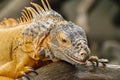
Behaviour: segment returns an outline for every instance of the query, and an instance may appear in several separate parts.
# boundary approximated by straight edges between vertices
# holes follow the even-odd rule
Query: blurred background
[[[120,0],[49,0],[50,3],[53,9],[60,13],[66,20],[72,21],[81,27],[85,30],[88,38],[89,44],[91,51],[92,54],[90,55],[96,55],[101,58],[106,58],[110,60],[110,63],[115,64],[120,64]],[[35,2],[39,4],[41,4],[40,0],[0,0],[0,20],[3,20],[4,22],[5,18],[17,18],[21,16],[21,12],[24,7],[31,6],[29,3],[30,1]]]

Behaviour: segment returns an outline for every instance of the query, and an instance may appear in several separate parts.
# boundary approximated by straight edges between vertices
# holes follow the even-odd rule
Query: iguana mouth
[[[77,63],[81,64],[85,64],[86,62],[86,60],[80,60],[76,58],[69,55],[65,54],[66,57]]]

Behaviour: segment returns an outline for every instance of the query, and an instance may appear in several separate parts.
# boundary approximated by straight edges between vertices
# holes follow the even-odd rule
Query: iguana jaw
[[[52,50],[53,54],[52,56],[58,59],[63,60],[73,64],[86,64],[86,62],[88,59],[89,58],[89,54],[87,54],[87,52],[84,53],[85,54],[84,56],[81,56],[81,58],[77,58],[75,57],[75,54],[72,53],[72,56],[69,53],[70,53],[68,49],[68,52],[64,52],[64,49],[63,48],[57,48],[57,46],[49,43],[48,43],[51,50]],[[50,54],[47,55],[51,56]],[[63,51],[62,50],[63,50]],[[78,53],[77,53],[78,54]],[[73,55],[74,55],[74,56]],[[79,56],[79,55],[78,55]],[[81,59],[82,58],[82,59]]]
[[[65,56],[74,62],[80,64],[86,64],[86,60],[79,60],[74,57],[70,56],[66,54],[64,54]]]

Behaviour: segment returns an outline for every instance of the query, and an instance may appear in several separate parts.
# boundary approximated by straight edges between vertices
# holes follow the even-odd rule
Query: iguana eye
[[[67,41],[67,40],[62,38],[62,42],[66,43]]]

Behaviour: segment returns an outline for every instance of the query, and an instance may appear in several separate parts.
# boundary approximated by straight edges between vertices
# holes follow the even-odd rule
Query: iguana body
[[[37,63],[40,62],[39,66],[42,66],[47,63],[48,60],[58,60],[56,59],[64,60],[72,64],[84,64],[87,62],[85,61],[89,59],[89,53],[90,53],[89,49],[87,45],[87,41],[85,33],[83,29],[76,25],[71,22],[66,21],[62,16],[53,10],[51,8],[47,0],[46,1],[47,5],[46,6],[43,0],[42,1],[42,3],[44,7],[44,10],[42,7],[37,4],[33,3],[31,3],[36,9],[36,10],[31,7],[27,7],[26,10],[23,10],[22,17],[17,21],[19,22],[18,26],[10,28],[3,29],[2,27],[0,30],[0,39],[1,37],[0,43],[1,47],[0,48],[0,80],[4,80],[2,79],[6,77],[6,80],[9,78],[14,79],[24,76],[27,77],[25,73],[31,72],[32,71],[31,67],[36,67]]]
[[[18,40],[22,38],[22,33],[21,35],[23,28],[24,30],[24,26],[21,25],[19,28],[19,26],[17,27],[6,29],[0,29],[0,34],[1,38],[0,45],[1,45],[0,52],[1,53],[0,56],[1,54],[0,58],[1,62],[0,63],[0,75],[3,76],[11,77],[15,78],[19,76],[21,70],[24,69],[25,66],[23,65],[27,65],[27,64],[31,66],[34,64],[34,60],[24,52],[20,50],[20,45],[19,47],[20,40]],[[27,62],[31,61],[31,63],[30,64]],[[18,70],[17,68],[18,66]],[[19,58],[20,57],[22,58]]]

